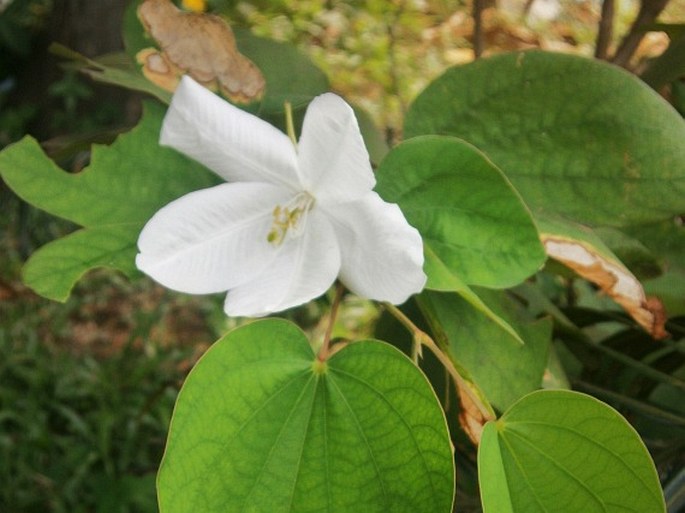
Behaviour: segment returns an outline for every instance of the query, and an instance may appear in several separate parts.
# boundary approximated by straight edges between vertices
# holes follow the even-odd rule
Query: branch
[[[486,0],[473,0],[474,33],[473,38],[473,46],[475,58],[480,58],[483,52],[485,44],[484,41],[484,37],[482,15],[485,8]]]
[[[601,16],[598,27],[598,32],[595,51],[595,58],[607,60],[608,54],[608,48],[613,35],[613,26],[615,10],[614,6],[615,4],[614,0],[604,0],[602,5]]]
[[[667,5],[670,0],[641,0],[641,6],[637,16],[627,35],[624,38],[614,56],[612,62],[617,65],[624,67],[628,67],[630,60],[646,32],[648,26],[652,24]]]

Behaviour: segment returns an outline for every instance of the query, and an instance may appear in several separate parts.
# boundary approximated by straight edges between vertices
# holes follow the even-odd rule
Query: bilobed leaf
[[[497,168],[470,144],[452,137],[426,136],[405,141],[390,152],[382,162],[377,172],[377,191],[387,201],[399,204],[409,223],[420,231],[423,239],[426,259],[425,270],[428,277],[427,288],[441,290],[457,290],[461,284],[500,288],[516,285],[538,270],[544,261],[545,256],[530,214],[515,191]]]
[[[490,403],[500,410],[504,410],[524,395],[541,387],[544,371],[548,361],[549,346],[551,338],[551,323],[548,318],[528,323],[519,317],[512,301],[507,299],[501,292],[480,289],[478,293],[490,310],[515,330],[516,338],[463,298],[455,294],[424,291],[418,299],[433,331],[446,342],[449,356],[462,369],[468,373],[468,377],[482,392]]]
[[[334,354],[325,364],[317,361],[303,332],[289,322],[271,319],[256,322],[235,330],[213,345],[192,371],[181,390],[173,416],[167,446],[158,477],[160,513],[248,511],[256,513],[342,512],[402,512],[449,513],[453,504],[454,468],[445,419],[436,397],[422,373],[399,351],[380,341],[353,342]]]
[[[217,184],[218,178],[202,166],[159,144],[159,133],[164,110],[158,104],[147,104],[143,118],[137,127],[120,137],[109,147],[94,146],[90,164],[83,172],[75,174],[66,173],[45,155],[36,141],[29,136],[0,152],[0,174],[9,187],[25,201],[52,214],[82,225],[85,229],[41,248],[27,263],[24,276],[27,284],[46,297],[62,301],[66,299],[75,281],[84,273],[94,267],[105,266],[119,269],[129,274],[133,272],[136,243],[140,229],[159,208],[188,192]]]
[[[633,75],[606,63],[564,54],[533,51],[499,55],[450,69],[422,92],[409,109],[404,130],[406,138],[429,133],[461,137],[482,150],[509,178],[538,220],[552,213],[579,222],[617,226],[661,220],[685,210],[685,121],[666,101]]]
[[[624,513],[665,512],[665,505],[656,471],[648,453],[638,434],[619,413],[595,398],[575,392],[546,390],[531,393],[512,406],[499,420],[487,424],[479,447],[478,462],[482,504],[485,513]]]

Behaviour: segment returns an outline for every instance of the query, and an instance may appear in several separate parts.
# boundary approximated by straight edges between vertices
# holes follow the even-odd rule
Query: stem
[[[669,2],[669,0],[642,0],[640,9],[636,18],[628,33],[624,38],[611,61],[615,64],[624,67],[628,67],[630,60],[647,31],[647,27],[654,22],[661,12]]]
[[[322,345],[317,355],[317,359],[322,362],[326,361],[330,354],[330,342],[334,325],[336,320],[339,307],[346,288],[339,282],[336,286],[335,296],[331,308],[328,325],[324,337]]]
[[[423,356],[422,355],[421,345],[423,344],[423,338],[431,339],[426,333],[421,330],[398,308],[396,306],[389,303],[383,303],[383,305],[389,313],[395,317],[412,335],[412,340],[411,357],[414,363],[418,365],[418,358]]]
[[[613,33],[614,13],[615,13],[614,0],[604,0],[602,5],[601,16],[599,23],[595,52],[595,58],[607,60],[608,50]]]
[[[685,417],[666,411],[654,406],[610,390],[605,389],[584,381],[578,380],[572,380],[573,387],[594,395],[598,397],[602,397],[609,401],[614,401],[642,414],[648,416],[653,420],[668,424],[679,426],[685,426]]]
[[[485,44],[484,42],[483,19],[483,12],[485,8],[484,0],[474,0],[473,5],[474,30],[473,41],[473,45],[474,55],[476,59],[480,58],[483,53]]]
[[[292,106],[290,101],[284,102],[286,122],[286,128],[287,134],[295,147],[297,147],[297,139],[295,133],[293,118],[292,110]]]
[[[483,403],[482,399],[477,395],[469,384],[459,373],[451,360],[437,345],[429,335],[419,328],[400,310],[394,305],[387,303],[382,303],[388,312],[392,314],[412,335],[414,346],[418,346],[418,348],[412,347],[412,355],[416,354],[421,355],[421,346],[424,345],[430,349],[452,378],[457,386],[463,393],[467,395],[485,419],[494,419],[493,410],[487,405]]]
[[[405,7],[405,2],[402,0],[397,8],[386,15],[386,22],[385,27],[388,40],[388,75],[390,79],[390,92],[397,100],[399,106],[400,114],[399,126],[401,127],[407,110],[407,106],[403,98],[398,71],[397,52],[395,26],[398,24]],[[399,142],[393,139],[397,138],[398,129],[394,125],[394,120],[385,115],[386,120],[385,125],[391,128],[392,132],[392,136],[388,138],[388,142],[391,146]]]

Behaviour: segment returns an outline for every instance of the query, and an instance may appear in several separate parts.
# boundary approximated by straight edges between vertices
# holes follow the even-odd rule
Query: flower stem
[[[331,354],[330,347],[330,342],[334,325],[337,318],[337,315],[339,308],[345,289],[344,285],[338,282],[336,286],[335,296],[331,308],[329,316],[328,326],[327,326],[322,345],[317,355],[317,359],[322,362],[326,361]]]
[[[293,118],[292,107],[291,103],[288,101],[284,102],[286,122],[286,128],[287,134],[291,140],[294,146],[297,147],[297,139],[295,133]]]

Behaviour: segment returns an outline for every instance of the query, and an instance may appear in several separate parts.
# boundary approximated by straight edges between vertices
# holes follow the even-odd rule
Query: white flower
[[[174,148],[207,166],[228,183],[190,193],[161,208],[147,223],[139,236],[136,266],[164,286],[183,292],[201,294],[228,291],[224,311],[230,316],[259,316],[300,305],[323,294],[338,277],[349,290],[362,297],[399,304],[422,289],[427,278],[423,272],[422,240],[417,230],[409,225],[397,205],[384,202],[373,190],[375,180],[353,111],[340,97],[329,93],[315,98],[308,107],[297,150],[287,136],[266,122],[227,103],[186,76],[175,93],[162,127],[160,143]]]

